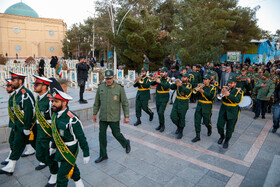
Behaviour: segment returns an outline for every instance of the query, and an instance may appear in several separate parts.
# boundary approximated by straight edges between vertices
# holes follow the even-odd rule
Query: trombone
[[[206,84],[199,84],[198,86],[194,88],[192,92],[194,93],[192,94],[196,94],[198,91],[198,90],[202,89],[205,85]]]
[[[222,98],[226,95],[222,92],[228,91],[230,88],[227,86],[223,86],[223,88],[220,94],[217,94],[217,98],[218,100],[222,100]]]

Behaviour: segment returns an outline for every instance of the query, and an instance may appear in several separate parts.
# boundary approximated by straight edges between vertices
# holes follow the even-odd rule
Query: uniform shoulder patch
[[[22,94],[25,94],[26,92],[26,90],[25,89],[21,89]]]
[[[70,118],[74,118],[76,116],[70,111],[68,111],[67,114]]]
[[[48,99],[49,98],[53,96],[51,94],[47,94]]]

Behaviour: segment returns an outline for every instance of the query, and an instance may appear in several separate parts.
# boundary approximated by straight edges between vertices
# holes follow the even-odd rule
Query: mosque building
[[[62,19],[40,18],[37,12],[35,11],[29,6],[22,2],[19,2],[7,8],[4,13],[0,13],[0,54],[7,55],[11,58],[18,56],[20,58],[25,58],[30,56],[34,57],[40,57],[63,56],[62,47],[62,40],[64,39],[66,31],[66,23]]]

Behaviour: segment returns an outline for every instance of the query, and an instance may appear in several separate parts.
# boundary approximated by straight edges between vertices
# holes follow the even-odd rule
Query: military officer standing
[[[187,111],[189,107],[189,99],[191,95],[192,89],[192,85],[188,82],[189,76],[186,72],[182,77],[180,81],[180,79],[176,79],[175,84],[171,84],[170,88],[173,90],[177,90],[177,95],[171,112],[170,117],[172,121],[177,127],[175,134],[177,134],[177,139],[181,139],[183,135],[183,130],[185,126],[185,118]]]
[[[12,98],[13,106],[14,125],[15,123],[14,132],[14,137],[13,146],[11,154],[9,158],[9,163],[4,167],[0,170],[0,174],[12,175],[17,161],[20,157],[23,152],[25,147],[28,142],[29,138],[34,138],[34,133],[33,135],[32,129],[35,123],[35,117],[33,113],[34,105],[35,102],[33,94],[29,90],[24,87],[24,80],[26,76],[22,74],[10,72],[12,80],[12,88],[16,90]]]
[[[164,68],[161,68],[161,73],[160,71],[161,76],[160,78],[156,78],[154,82],[153,80],[151,83],[151,85],[156,85],[157,83],[156,94],[156,105],[159,121],[159,126],[155,129],[161,131],[162,133],[165,129],[165,118],[164,113],[169,100],[169,94],[170,86],[169,81],[167,78],[168,70],[166,67],[162,67]]]
[[[257,119],[261,112],[262,118],[263,119],[265,119],[265,114],[267,110],[268,103],[274,92],[275,86],[275,84],[269,78],[270,74],[267,72],[265,72],[263,78],[259,80],[255,86],[256,92],[257,90],[256,104],[256,108],[255,115],[254,119]]]
[[[107,141],[106,132],[109,125],[113,135],[118,141],[126,151],[126,153],[129,153],[131,149],[130,145],[130,141],[124,138],[124,137],[120,131],[120,116],[121,110],[120,105],[122,105],[124,116],[124,123],[129,123],[129,105],[123,86],[117,83],[113,80],[114,74],[112,70],[105,70],[105,80],[107,81],[101,83],[98,87],[93,108],[93,121],[96,122],[97,120],[97,115],[100,109],[99,122],[99,136],[100,156],[95,161],[95,163],[103,162],[101,161],[108,159],[106,147],[107,147]]]
[[[270,72],[270,78],[274,84],[274,85],[276,88],[279,82],[279,77],[280,76],[276,75],[276,71],[275,67],[273,67]],[[271,98],[268,104],[268,113],[271,113],[271,109],[274,104],[275,101],[274,94],[271,96]]]
[[[0,163],[3,165],[7,165],[9,162],[9,158],[13,148],[13,142],[15,137],[14,122],[14,116],[12,106],[13,106],[13,102],[12,97],[14,93],[14,89],[12,88],[11,79],[6,79],[7,83],[6,86],[6,90],[9,95],[10,93],[10,97],[8,101],[8,106],[9,122],[9,126],[11,129],[9,137],[9,141],[10,149],[8,157],[2,162]]]
[[[87,141],[83,131],[82,124],[78,117],[74,113],[69,110],[68,103],[73,98],[65,93],[54,88],[54,96],[50,98],[54,102],[52,103],[53,111],[52,120],[51,124],[52,134],[52,140],[51,147],[49,151],[51,156],[55,153],[55,161],[60,162],[60,166],[57,175],[57,187],[66,187],[68,183],[68,179],[72,178],[75,182],[76,187],[85,187],[80,176],[80,172],[76,164],[79,149],[78,142],[83,152],[83,161],[85,165],[90,161],[89,149]]]
[[[243,97],[243,91],[238,89],[236,89],[236,85],[237,81],[235,76],[233,76],[229,78],[228,82],[228,86],[227,88],[223,88],[221,93],[225,96],[222,98],[223,102],[220,108],[217,125],[218,131],[220,135],[220,139],[218,140],[218,144],[222,144],[225,138],[225,141],[223,145],[223,148],[228,148],[229,141],[232,136],[232,132],[234,131],[234,126],[238,117],[238,106],[241,101],[242,101]],[[226,137],[224,134],[224,127],[226,124]]]
[[[135,110],[136,108],[136,114],[137,120],[134,126],[141,124],[141,110],[143,109],[149,116],[149,121],[152,121],[153,119],[154,114],[148,106],[149,105],[150,95],[150,83],[149,79],[146,75],[148,70],[146,69],[148,68],[143,67],[141,70],[141,77],[137,79],[136,80],[133,85],[134,87],[138,87],[138,89],[136,97],[136,105]]]
[[[192,141],[192,142],[196,142],[200,140],[201,122],[202,118],[203,120],[203,124],[207,127],[208,131],[207,135],[210,136],[212,133],[212,127],[211,123],[212,109],[213,104],[216,94],[216,88],[214,85],[210,85],[211,78],[209,74],[205,74],[204,77],[203,81],[204,83],[204,87],[198,90],[197,95],[198,93],[198,102],[194,116],[195,120],[195,126],[196,136]]]
[[[49,79],[44,77],[40,77],[36,75],[33,76],[37,79],[34,83],[34,92],[38,93],[38,94],[35,105],[35,112],[37,120],[37,127],[36,150],[36,156],[37,160],[45,164],[41,164],[35,168],[37,169],[35,170],[39,170],[47,166],[49,166],[49,168],[51,175],[48,182],[47,187],[55,186],[57,178],[58,167],[58,163],[54,160],[54,155],[50,156],[49,153],[49,145],[51,141],[52,136],[51,121],[51,110],[52,104],[50,100],[48,98],[52,96],[48,90],[49,86],[52,81]]]

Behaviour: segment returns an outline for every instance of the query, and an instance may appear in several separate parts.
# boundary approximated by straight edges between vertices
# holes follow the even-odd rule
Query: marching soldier
[[[50,100],[48,98],[52,96],[48,90],[49,86],[52,81],[49,79],[44,77],[40,77],[36,75],[33,76],[37,79],[34,83],[34,92],[38,93],[38,94],[35,105],[35,112],[37,120],[37,127],[36,150],[36,159],[42,163],[34,169],[38,170],[42,169],[47,166],[45,165],[49,166],[49,168],[51,175],[48,182],[47,187],[55,186],[57,178],[58,167],[58,163],[54,160],[54,155],[50,156],[49,153],[49,145],[51,141],[52,134],[51,123],[51,107],[52,105]]]
[[[15,124],[14,131],[14,140],[12,144],[13,146],[11,154],[9,158],[9,163],[4,167],[0,170],[0,174],[13,175],[14,169],[17,161],[20,157],[23,152],[25,147],[28,142],[29,138],[34,139],[34,135],[32,129],[35,123],[35,116],[33,112],[35,100],[33,94],[29,90],[24,87],[24,80],[26,76],[22,74],[10,72],[12,80],[12,88],[16,90],[12,98],[13,108],[12,113],[13,111],[14,123]]]
[[[194,118],[195,116],[195,125],[196,137],[191,141],[194,142],[200,141],[201,121],[203,117],[203,125],[204,123],[208,130],[207,136],[208,135],[209,137],[212,133],[212,127],[211,123],[212,109],[213,104],[216,94],[216,88],[215,86],[210,84],[210,80],[211,78],[209,74],[205,74],[204,77],[203,81],[204,83],[204,87],[200,88],[197,93],[198,93],[198,102],[195,113]],[[197,85],[201,87],[201,84]]]
[[[10,151],[8,157],[2,162],[0,163],[3,165],[7,165],[9,162],[9,158],[13,148],[13,144],[15,136],[14,123],[14,116],[12,108],[13,104],[13,100],[12,100],[14,92],[14,89],[12,88],[11,79],[6,79],[7,83],[6,86],[6,90],[9,95],[10,93],[10,97],[8,101],[8,106],[9,122],[9,126],[11,129],[9,139]]]
[[[218,140],[218,144],[222,144],[225,138],[225,141],[223,145],[223,148],[228,148],[229,141],[231,137],[234,130],[234,126],[238,117],[238,104],[242,101],[243,95],[243,91],[238,89],[236,89],[236,85],[237,81],[235,76],[233,76],[229,78],[228,83],[228,88],[223,88],[222,93],[223,95],[224,93],[224,97],[222,98],[223,102],[220,108],[218,120],[217,124],[218,132],[220,135],[220,139]],[[224,135],[224,127],[226,124],[226,135]]]
[[[189,77],[188,73],[184,73],[181,79],[182,80],[178,79],[175,82],[175,84],[173,84],[169,87],[173,90],[177,90],[177,95],[171,112],[170,117],[172,121],[177,127],[175,134],[177,134],[177,139],[181,139],[183,135],[183,130],[185,126],[185,116],[189,107],[189,99],[191,95],[192,91],[192,86],[188,81]]]
[[[180,74],[178,78],[179,80],[180,78],[180,81],[183,76],[187,71],[185,66],[182,66],[179,68]]]
[[[156,78],[156,80],[151,82],[151,85],[158,85],[156,89],[156,106],[159,119],[159,126],[155,129],[161,131],[162,133],[165,129],[165,118],[164,113],[169,100],[169,94],[170,86],[169,81],[167,78],[168,70],[166,67],[162,67],[161,70],[160,75],[161,73],[161,78]]]
[[[97,90],[95,100],[93,107],[93,121],[96,122],[97,120],[97,114],[100,108],[99,119],[100,117],[99,126],[99,135],[100,155],[95,161],[95,163],[103,162],[101,161],[108,159],[106,147],[107,147],[107,143],[106,132],[109,125],[113,135],[118,141],[126,151],[127,155],[131,149],[130,145],[130,141],[124,138],[124,137],[120,131],[120,105],[122,105],[124,116],[124,123],[129,123],[129,105],[123,86],[117,83],[113,79],[115,73],[111,70],[105,70],[105,79],[106,81],[100,84]]]
[[[136,108],[136,114],[137,120],[134,126],[139,126],[137,125],[141,124],[141,110],[143,109],[149,116],[149,121],[152,121],[153,119],[154,113],[148,108],[150,97],[150,82],[148,77],[146,77],[147,72],[147,68],[143,67],[141,70],[141,78],[136,79],[136,80],[133,85],[134,87],[138,87],[138,89],[136,97],[136,105],[135,110]],[[141,81],[139,80],[142,79]]]
[[[196,66],[194,64],[192,68],[193,71],[189,73],[192,74],[189,76],[193,76],[193,79],[191,79],[191,84],[194,88],[197,87],[198,83],[200,83],[200,79],[201,77],[200,72],[199,74],[196,70]],[[196,95],[192,94],[190,100],[191,103],[195,103],[196,101]]]
[[[75,182],[76,187],[83,187],[84,185],[80,176],[80,172],[76,164],[76,162],[79,150],[78,146],[78,142],[83,152],[83,163],[86,164],[88,163],[90,159],[88,143],[84,134],[81,122],[75,114],[69,110],[68,103],[73,98],[65,93],[54,88],[54,96],[50,98],[53,102],[52,104],[53,112],[51,124],[52,134],[52,141],[49,152],[51,156],[55,153],[55,160],[60,163],[57,175],[57,187],[66,187],[68,183],[68,179],[72,178]],[[50,131],[47,132],[50,133]]]

